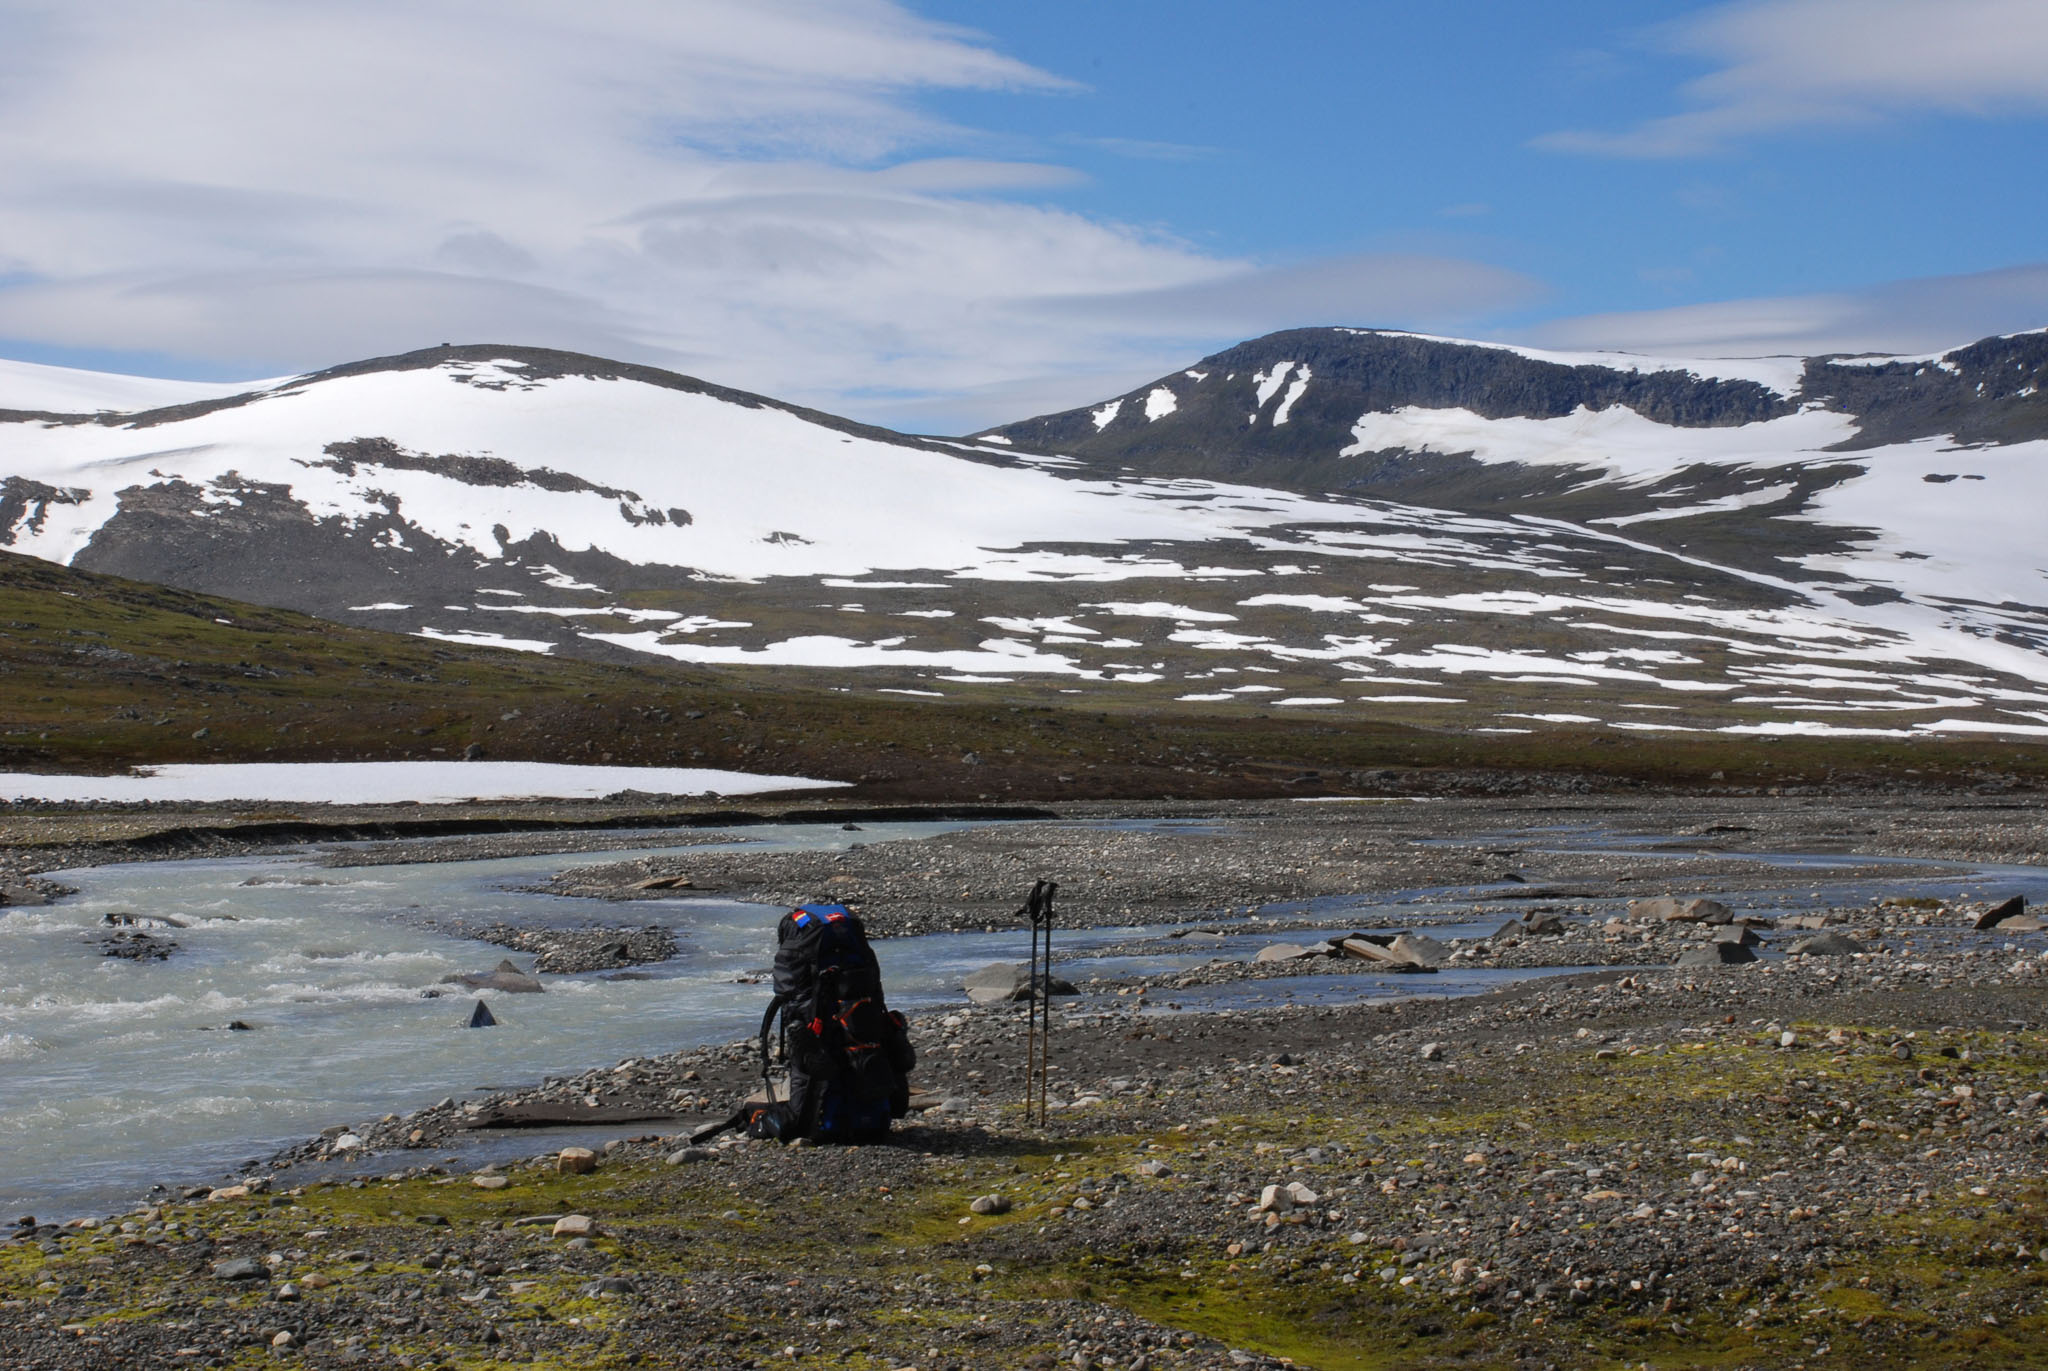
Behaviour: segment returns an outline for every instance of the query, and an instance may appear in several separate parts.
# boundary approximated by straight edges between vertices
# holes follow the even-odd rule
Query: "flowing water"
[[[665,849],[657,833],[636,851],[330,869],[315,850],[271,857],[127,864],[57,874],[81,893],[44,909],[0,909],[0,1209],[59,1217],[133,1202],[157,1182],[222,1176],[323,1128],[650,1054],[745,1036],[759,1020],[778,909],[702,897],[615,904],[518,891],[568,866],[704,847],[700,829],[687,849]],[[1321,900],[1220,923],[1226,937],[1173,945],[1161,927],[1061,930],[1062,974],[1074,980],[1170,971],[1221,957],[1240,960],[1273,938],[1271,916],[1329,918],[1329,927],[1408,925],[1445,937],[1482,935],[1524,904],[1486,905],[1496,890],[1461,888]],[[536,924],[661,924],[675,931],[680,954],[622,980],[609,973],[549,977],[544,995],[488,995],[498,1029],[466,1030],[475,997],[441,979],[494,966],[506,951],[434,930],[433,919]],[[1425,978],[1357,972],[1195,988],[1152,999],[1159,1011],[1476,992],[1510,980],[1574,970],[1502,971],[1472,967]],[[1022,960],[1022,930],[878,940],[890,1001],[912,1011],[957,1003],[963,975],[994,960]],[[2048,874],[2032,868],[1960,868],[1944,879],[1822,884],[1825,867],[1864,859],[1814,857],[1793,862],[1801,886],[1733,899],[1751,909],[1858,903],[1882,893],[1976,894],[2017,890],[2048,899]],[[964,824],[872,824],[856,835],[828,825],[744,829],[732,841],[781,848],[831,848],[935,834]],[[168,961],[135,963],[102,956],[103,915],[175,917],[185,927],[148,930],[180,945]]]

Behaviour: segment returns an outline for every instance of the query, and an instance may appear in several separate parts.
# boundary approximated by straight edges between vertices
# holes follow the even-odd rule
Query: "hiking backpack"
[[[763,1017],[760,1032],[762,1066],[769,1102],[764,1109],[750,1111],[744,1125],[751,1136],[824,1142],[865,1142],[885,1137],[891,1121],[906,1115],[909,1095],[908,1076],[916,1061],[902,1014],[887,1009],[877,960],[859,918],[841,904],[807,904],[791,911],[779,921],[773,976],[775,995]],[[769,1042],[779,1014],[781,1055],[788,1065],[788,1099],[777,1101],[769,1074]]]

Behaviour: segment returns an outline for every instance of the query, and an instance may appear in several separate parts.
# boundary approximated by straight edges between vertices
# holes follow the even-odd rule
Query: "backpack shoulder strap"
[[[769,1101],[773,1102],[773,1091],[770,1067],[769,1038],[775,1017],[789,998],[786,994],[778,993],[772,997],[763,1016],[758,1034],[762,1077]]]

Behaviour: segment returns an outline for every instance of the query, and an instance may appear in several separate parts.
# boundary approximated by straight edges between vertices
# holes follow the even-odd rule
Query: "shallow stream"
[[[0,909],[0,1210],[55,1218],[133,1203],[158,1182],[204,1179],[238,1171],[321,1129],[646,1055],[745,1036],[759,1019],[778,908],[699,897],[615,904],[517,890],[591,858],[577,854],[333,868],[311,849],[281,856],[116,865],[54,874],[80,893],[45,909]],[[1062,974],[1076,981],[1162,972],[1248,956],[1276,937],[1274,920],[1328,919],[1330,928],[1411,926],[1445,938],[1483,934],[1528,903],[1493,902],[1499,889],[1473,887],[1321,900],[1231,921],[1200,920],[1226,936],[1172,945],[1164,927],[1061,929]],[[475,996],[442,978],[532,958],[435,930],[434,921],[667,926],[677,935],[677,957],[633,972],[548,977],[545,994],[487,995],[498,1029],[467,1031]],[[1357,972],[1205,986],[1151,999],[1158,1011],[1474,993],[1511,980],[1575,970],[1506,971],[1473,967],[1425,977]],[[2048,900],[2048,874],[2033,868],[1955,868],[1955,875],[1827,884],[1824,870],[1864,859],[1814,856],[1794,859],[1795,889],[1748,892],[1731,903],[1784,910],[1865,902],[1884,892],[1964,897],[1996,889]],[[1023,959],[1022,930],[878,940],[890,1001],[910,1011],[957,1003],[963,975],[992,961]],[[739,829],[731,841],[782,849],[833,848],[935,834],[961,825],[875,824],[856,834],[825,825]],[[173,917],[185,927],[146,929],[179,945],[168,961],[137,963],[101,955],[105,914]],[[644,849],[603,853],[607,863],[670,850],[652,833]]]

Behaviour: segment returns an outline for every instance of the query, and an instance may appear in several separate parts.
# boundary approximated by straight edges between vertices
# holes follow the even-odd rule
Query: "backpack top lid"
[[[853,917],[851,911],[842,903],[812,903],[802,905],[791,911],[792,921],[800,928],[809,928],[817,921],[836,922]]]

